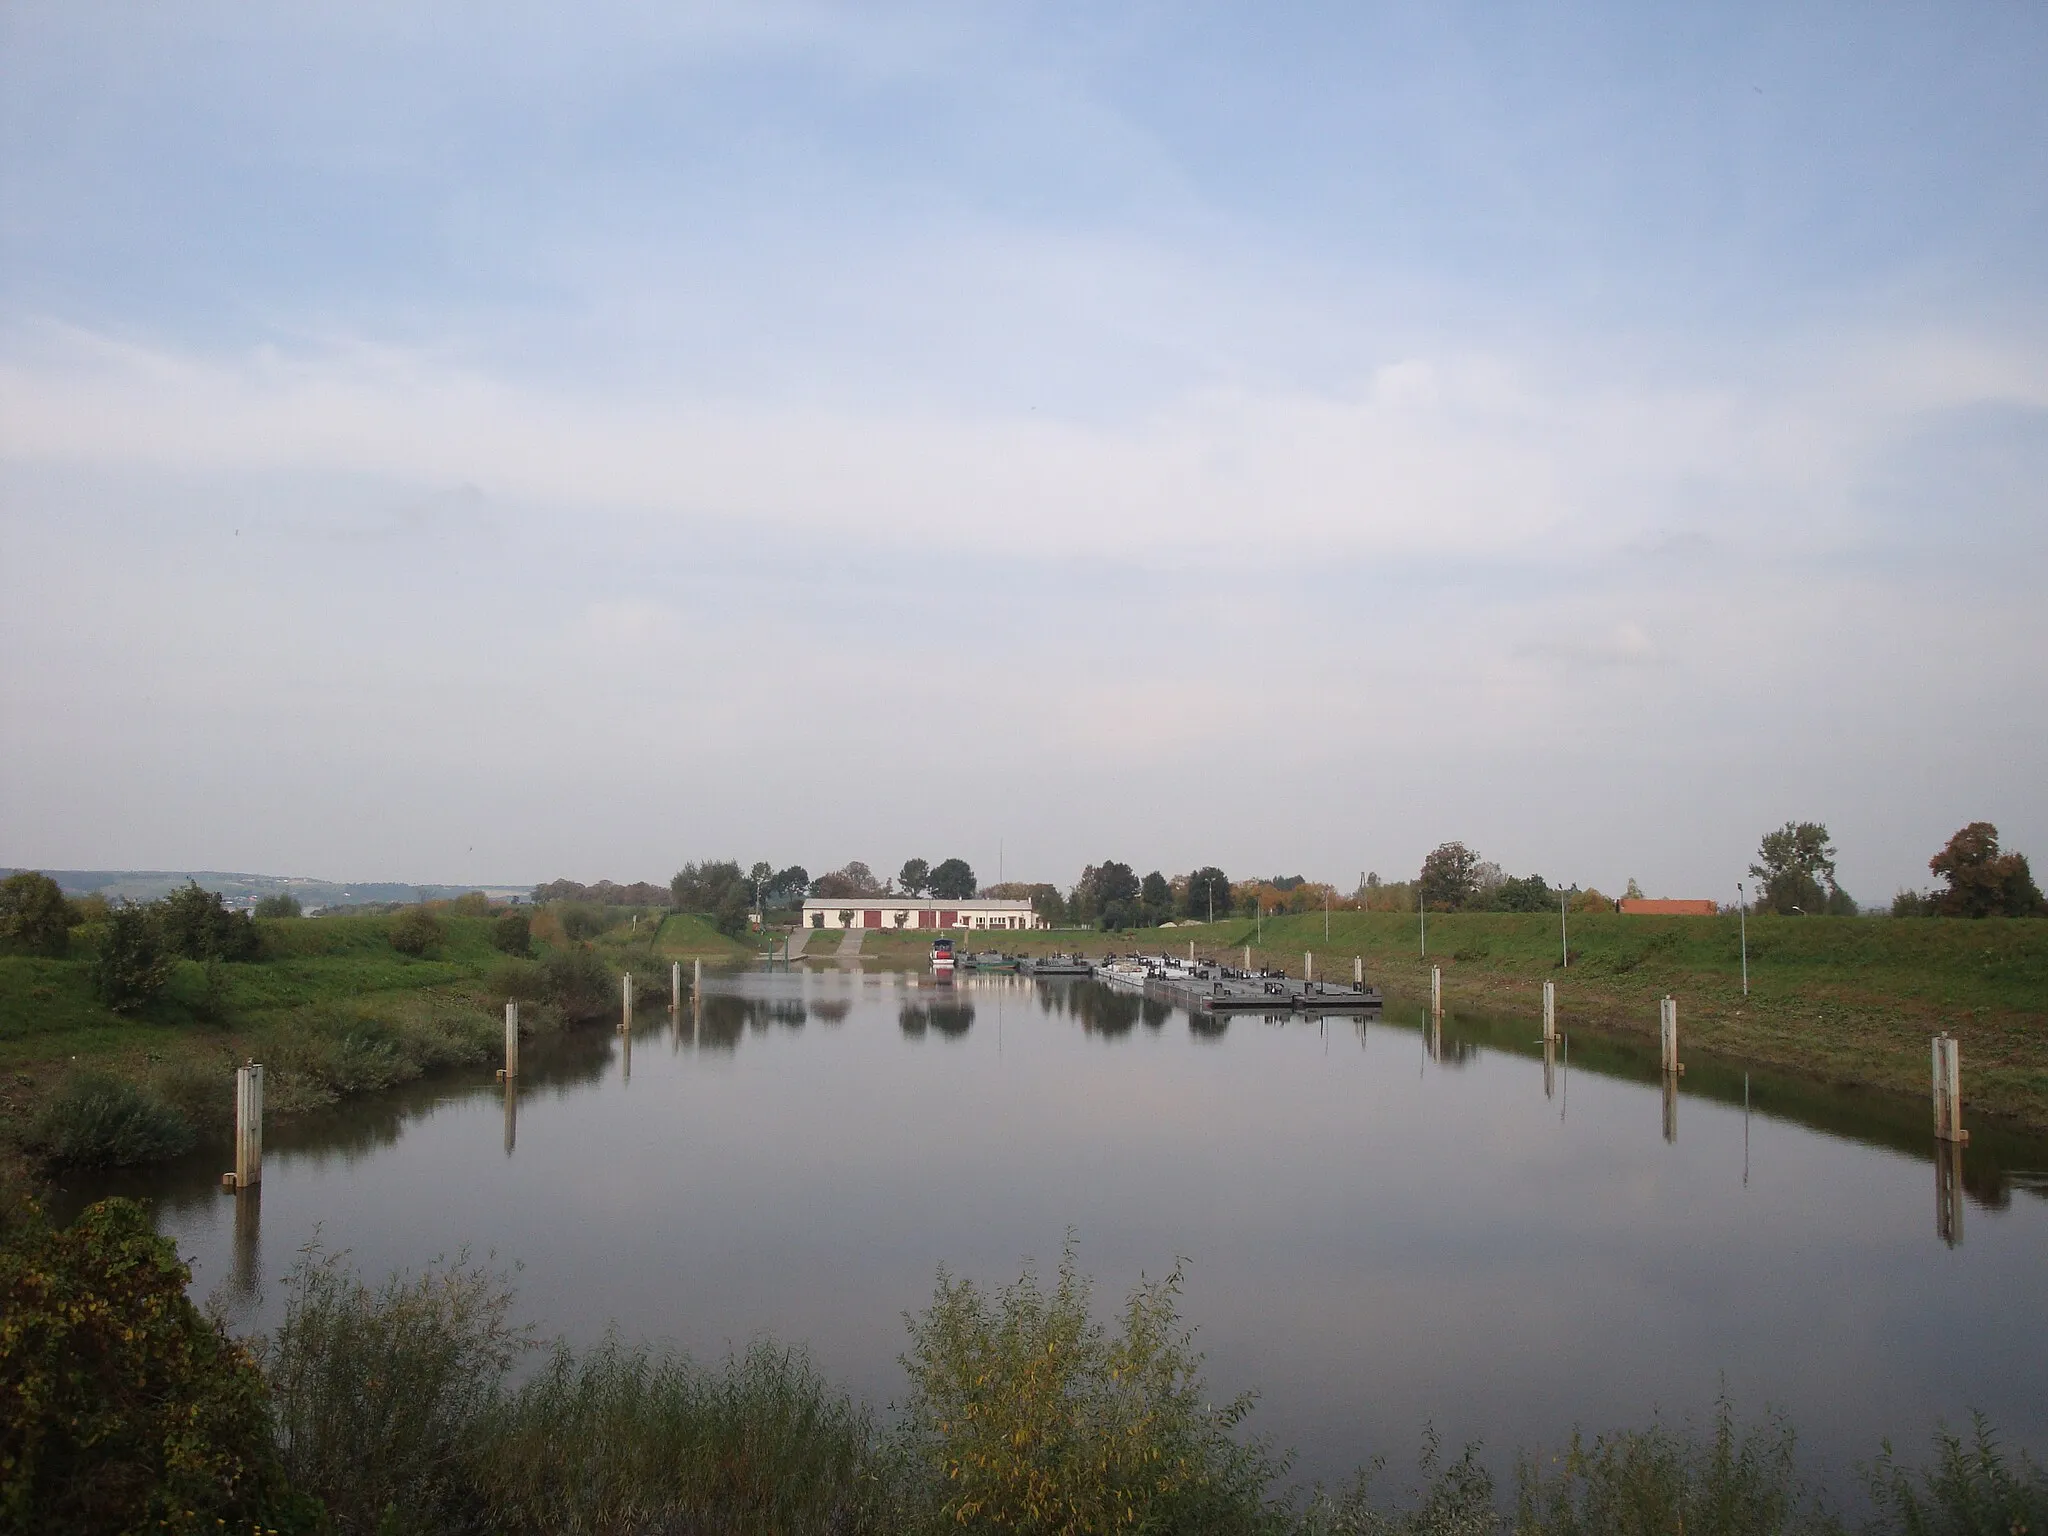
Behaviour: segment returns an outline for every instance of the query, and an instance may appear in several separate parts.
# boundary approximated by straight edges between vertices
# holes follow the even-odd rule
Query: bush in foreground
[[[1079,1273],[1070,1243],[1049,1291],[1030,1273],[993,1294],[942,1273],[931,1308],[912,1324],[912,1346],[905,1359],[912,1387],[902,1432],[910,1469],[923,1480],[933,1530],[965,1527],[1057,1531],[1155,1530],[1185,1532],[1257,1530],[1272,1516],[1265,1493],[1282,1468],[1259,1443],[1241,1444],[1233,1433],[1252,1407],[1247,1393],[1214,1410],[1205,1404],[1199,1356],[1178,1317],[1179,1268],[1160,1283],[1141,1282],[1126,1301],[1120,1329],[1114,1336],[1089,1318],[1089,1284]]]
[[[275,1449],[263,1380],[246,1352],[199,1314],[185,1294],[190,1277],[170,1242],[153,1234],[140,1207],[118,1199],[92,1206],[69,1229],[55,1230],[36,1212],[10,1231],[0,1255],[0,1528],[60,1536],[136,1531],[296,1531],[316,1528],[318,1506],[290,1492]]]
[[[31,1133],[33,1145],[51,1164],[82,1167],[125,1167],[166,1160],[189,1150],[196,1136],[191,1122],[177,1108],[140,1086],[102,1073],[80,1071],[65,1082],[40,1114]]]

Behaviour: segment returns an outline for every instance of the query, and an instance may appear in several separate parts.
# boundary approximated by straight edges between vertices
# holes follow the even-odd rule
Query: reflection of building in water
[[[851,898],[812,897],[805,900],[801,921],[806,928],[825,929],[857,928],[886,931],[903,929],[1021,931],[1049,928],[1050,924],[1033,910],[1030,901],[986,899],[947,900],[894,896]]]
[[[1675,1074],[1665,1073],[1662,1077],[1662,1105],[1663,1137],[1667,1143],[1675,1143],[1677,1135],[1677,1123],[1678,1101],[1677,1080]]]
[[[1963,1147],[1959,1142],[1936,1140],[1934,1156],[1936,1183],[1936,1227],[1938,1236],[1952,1249],[1963,1241],[1964,1182],[1963,1175]]]

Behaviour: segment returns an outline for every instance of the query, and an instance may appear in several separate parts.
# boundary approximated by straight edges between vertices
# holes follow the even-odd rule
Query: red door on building
[[[931,928],[937,925],[937,912],[933,909],[918,909],[917,918],[917,926],[921,928]]]
[[[943,928],[952,928],[957,926],[958,912],[942,910],[938,913],[939,921],[939,926]]]
[[[883,915],[880,910],[869,909],[863,911],[863,927],[871,929],[881,929]]]

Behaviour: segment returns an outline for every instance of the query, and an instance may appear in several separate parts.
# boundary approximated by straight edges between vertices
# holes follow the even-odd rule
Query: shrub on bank
[[[90,970],[94,989],[101,1002],[114,1013],[135,1013],[157,998],[167,982],[171,963],[163,948],[155,925],[146,909],[125,902],[111,909],[101,930]]]
[[[10,1229],[0,1252],[0,1528],[58,1536],[119,1531],[310,1531],[317,1528],[318,1506],[290,1490],[276,1451],[263,1380],[247,1353],[202,1316],[185,1295],[190,1276],[170,1242],[153,1234],[140,1207],[119,1199],[92,1206],[69,1229],[55,1230],[36,1211]]]
[[[393,923],[390,932],[391,946],[400,953],[415,957],[423,956],[442,942],[445,936],[443,926],[431,913],[420,907],[413,907],[401,914]]]
[[[331,1005],[309,1005],[296,1011],[267,1037],[265,1060],[279,1082],[272,1104],[282,1114],[318,1107],[345,1098],[382,1091],[442,1067],[471,1064],[488,1059],[495,1036],[493,1022],[487,1015],[469,1008],[419,1001],[399,1004],[390,1012]]]
[[[79,1072],[65,1082],[39,1115],[32,1132],[32,1145],[49,1163],[81,1167],[122,1167],[166,1160],[188,1151],[196,1137],[191,1123],[177,1108],[138,1085],[98,1072]]]
[[[495,948],[508,955],[526,957],[531,951],[531,921],[527,912],[514,908],[505,911],[496,918],[492,927],[492,943]]]

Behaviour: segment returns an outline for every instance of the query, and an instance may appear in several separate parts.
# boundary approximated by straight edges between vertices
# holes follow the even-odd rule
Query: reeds
[[[942,1274],[931,1306],[910,1321],[909,1390],[900,1419],[888,1425],[823,1379],[803,1352],[762,1342],[713,1366],[609,1337],[580,1355],[559,1342],[522,1382],[514,1369],[533,1341],[511,1323],[506,1277],[461,1259],[371,1289],[336,1257],[311,1249],[292,1275],[285,1324],[258,1348],[271,1391],[280,1450],[295,1487],[322,1498],[338,1533],[465,1532],[770,1536],[1003,1531],[1021,1533],[1165,1532],[1235,1536],[1830,1536],[1851,1530],[1799,1478],[1792,1429],[1778,1417],[1744,1428],[1724,1401],[1704,1436],[1661,1425],[1571,1441],[1553,1456],[1523,1455],[1509,1512],[1472,1447],[1450,1460],[1426,1434],[1419,1485],[1392,1502],[1376,1497],[1369,1472],[1341,1493],[1285,1493],[1286,1462],[1241,1433],[1249,1395],[1211,1407],[1178,1305],[1178,1274],[1135,1288],[1113,1329],[1092,1321],[1088,1286],[1069,1251],[1049,1286],[1031,1274],[992,1292]],[[1911,1470],[1885,1452],[1867,1478],[1872,1510],[1856,1529],[1870,1536],[2036,1536],[2048,1534],[2048,1478],[2026,1457],[2010,1458],[1980,1422],[1972,1439],[1941,1435],[1932,1467]]]

